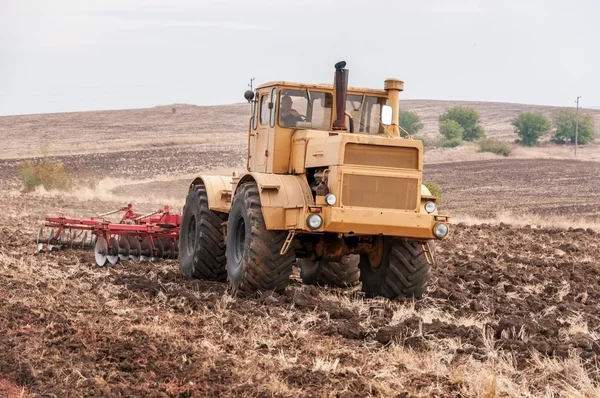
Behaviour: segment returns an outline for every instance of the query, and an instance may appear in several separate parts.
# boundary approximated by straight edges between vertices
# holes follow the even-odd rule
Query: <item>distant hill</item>
[[[38,156],[42,143],[49,142],[53,154],[103,152],[121,150],[136,150],[155,147],[180,145],[245,146],[247,142],[247,132],[250,107],[246,102],[215,106],[198,106],[186,104],[178,104],[139,109],[5,116],[0,117],[0,131],[4,139],[0,152],[0,158]],[[539,112],[549,115],[559,107],[509,103],[425,100],[401,100],[401,108],[417,112],[425,125],[420,135],[438,135],[438,116],[447,109],[456,105],[472,107],[480,113],[482,125],[488,136],[512,140],[516,137],[510,122],[522,112]],[[596,123],[596,133],[600,138],[600,110],[585,109],[584,112],[593,113]],[[103,144],[90,145],[90,141],[98,143],[97,137],[101,137]],[[132,146],[132,140],[138,144]]]

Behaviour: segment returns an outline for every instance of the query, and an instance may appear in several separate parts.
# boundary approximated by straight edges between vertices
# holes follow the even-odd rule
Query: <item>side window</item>
[[[275,123],[275,110],[276,110],[274,101],[277,97],[277,89],[275,88],[273,88],[271,95],[272,100],[273,102],[272,106],[270,110],[270,118],[269,123],[270,127],[274,127]]]
[[[269,98],[269,94],[263,94],[261,98],[260,113],[260,124],[263,125],[267,125],[268,121],[269,113],[268,102]]]
[[[253,104],[253,108],[252,125],[252,129],[255,130],[256,130],[258,122],[258,92],[255,92],[255,98]]]

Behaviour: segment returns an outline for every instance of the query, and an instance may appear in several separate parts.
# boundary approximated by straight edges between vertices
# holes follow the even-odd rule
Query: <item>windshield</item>
[[[381,97],[357,94],[347,94],[346,111],[350,113],[354,120],[354,132],[359,133],[376,134],[383,133],[383,130],[379,123],[381,110],[382,106],[387,104],[387,97]]]
[[[297,90],[293,89],[284,89],[280,92],[279,103],[280,105],[278,122],[280,126],[296,128],[296,127],[307,128],[326,131],[330,129],[333,103],[333,95],[327,92],[304,89]]]

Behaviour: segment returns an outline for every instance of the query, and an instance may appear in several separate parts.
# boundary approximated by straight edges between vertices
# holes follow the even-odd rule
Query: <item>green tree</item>
[[[440,144],[444,147],[455,147],[459,145],[463,139],[464,129],[456,121],[452,120],[445,120],[439,122],[439,130],[443,138]]]
[[[575,109],[562,109],[555,112],[552,117],[554,126],[557,128],[552,140],[559,144],[564,144],[568,142],[574,145],[575,141],[575,135],[576,121],[578,118],[577,135],[579,144],[586,144],[594,140],[595,136],[594,127],[594,120],[590,113],[584,113],[580,111],[578,117]]]
[[[473,141],[481,137],[485,137],[485,133],[483,129],[479,124],[479,114],[474,109],[460,106],[456,106],[449,109],[439,117],[440,122],[450,120],[457,122],[463,129],[463,139],[467,141]]]
[[[519,136],[523,145],[530,146],[536,146],[540,137],[541,137],[551,129],[551,121],[545,116],[538,113],[527,112],[521,114],[511,123],[514,128],[515,133]]]
[[[399,125],[411,135],[415,134],[423,128],[423,124],[420,119],[420,118],[415,112],[400,110],[399,115]]]

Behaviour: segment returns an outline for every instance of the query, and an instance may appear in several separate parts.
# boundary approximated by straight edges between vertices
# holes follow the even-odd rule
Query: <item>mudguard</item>
[[[251,181],[255,181],[258,187],[260,193],[263,216],[265,221],[266,229],[274,230],[292,229],[296,228],[304,213],[305,206],[314,205],[314,200],[308,183],[303,176],[256,173],[248,173],[241,176],[235,187],[236,191],[243,184]]]
[[[206,189],[210,209],[216,211],[228,213],[231,205],[232,176],[208,175],[202,175],[195,178],[191,184],[191,186],[201,183],[203,183]]]

